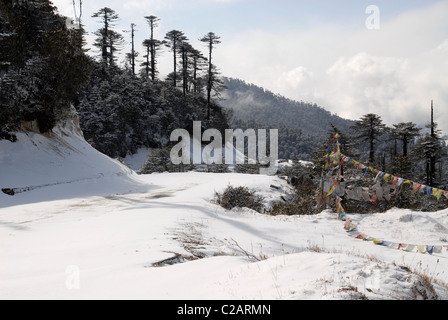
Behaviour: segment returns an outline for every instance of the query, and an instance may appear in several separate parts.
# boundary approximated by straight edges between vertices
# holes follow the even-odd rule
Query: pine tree
[[[378,139],[385,131],[385,126],[382,121],[380,116],[373,114],[367,114],[359,120],[354,123],[356,124],[350,128],[355,131],[355,139],[356,139],[362,142],[367,142],[369,145],[369,158],[368,160],[370,164],[374,164],[375,160],[375,143]]]
[[[419,136],[421,129],[416,127],[416,123],[408,122],[410,123],[405,123],[393,124],[394,128],[392,128],[392,133],[396,138],[402,142],[403,149],[402,152],[403,156],[408,156],[408,148],[409,144],[414,141],[413,140],[414,138]]]
[[[216,35],[212,32],[210,32],[200,39],[199,40],[207,45],[209,53],[208,64],[207,88],[207,118],[205,119],[210,119],[211,94],[212,90],[218,92],[222,89],[223,83],[218,77],[218,73],[216,68],[212,62],[212,53],[215,46],[216,45],[221,43],[220,37]]]
[[[151,15],[152,16],[144,16],[147,21],[150,29],[150,38],[143,41],[143,44],[146,49],[146,63],[142,64],[146,67],[146,76],[149,76],[149,73],[151,73],[151,81],[155,81],[157,73],[156,67],[157,61],[156,63],[157,52],[159,51],[159,47],[164,43],[154,38],[154,30],[158,25],[159,18],[155,16]]]
[[[112,29],[115,25],[119,18],[118,14],[113,10],[107,7],[104,7],[91,16],[95,18],[100,18],[99,22],[104,26],[95,33],[97,37],[93,45],[99,48],[101,53],[101,57],[103,64],[107,66],[111,66],[115,64],[116,57],[115,54],[120,48],[123,44],[124,39],[122,35]]]
[[[177,30],[173,30],[169,32],[168,32],[165,37],[166,43],[165,41],[166,46],[170,48],[172,50],[173,54],[173,87],[177,87],[177,55],[181,47],[182,43],[188,40],[186,36],[185,36],[183,32]]]
[[[202,54],[199,50],[193,49],[191,53],[192,64],[193,74],[192,78],[193,88],[193,92],[196,93],[200,93],[202,92],[203,82],[202,78],[198,75],[198,72],[202,70],[207,60]]]
[[[184,41],[183,41],[180,47],[180,52],[182,64],[182,78],[183,90],[184,98],[186,95],[188,91],[189,93],[189,86],[190,82],[193,77],[192,73],[190,71],[192,64],[191,58],[193,53],[195,50],[188,42]]]
[[[137,26],[133,23],[131,23],[131,31],[130,29],[131,37],[131,52],[126,55],[128,59],[131,66],[131,70],[133,77],[136,74],[135,69],[136,57],[138,56],[138,52],[135,51],[135,46],[134,42],[135,34],[135,26]],[[126,31],[124,32],[129,32],[127,31]]]
[[[442,140],[440,136],[440,132],[437,128],[437,123],[434,122],[434,105],[431,101],[431,121],[427,128],[430,129],[430,133],[418,140],[416,147],[413,151],[413,153],[417,159],[424,161],[426,180],[426,185],[436,187],[441,183],[440,174],[438,178],[436,173],[437,163],[442,163],[443,159],[446,155]]]
[[[404,123],[394,124],[392,129],[388,130],[390,132],[390,136],[394,139],[394,150],[393,157],[391,165],[391,173],[400,175],[410,177],[414,164],[413,158],[408,155],[409,144],[413,142],[415,138],[419,136],[421,129],[416,127],[415,123],[410,122],[408,123]],[[397,149],[397,140],[402,142],[402,154],[399,155]]]

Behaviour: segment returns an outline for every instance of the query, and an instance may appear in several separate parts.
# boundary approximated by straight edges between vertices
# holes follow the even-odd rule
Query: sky
[[[129,30],[131,23],[136,24],[136,48],[142,50],[141,42],[149,36],[149,28],[143,16],[154,15],[161,19],[154,35],[158,39],[163,39],[166,33],[174,29],[183,31],[194,47],[206,53],[207,49],[198,39],[211,31],[221,37],[221,42],[214,51],[214,61],[223,76],[238,78],[294,100],[315,103],[329,111],[345,118],[356,120],[368,113],[378,114],[387,125],[411,121],[419,125],[429,124],[431,99],[435,102],[435,118],[444,134],[448,133],[448,1],[422,0],[277,0],[119,0],[84,1],[82,20],[90,35],[102,26],[90,16],[104,6],[114,9],[120,16],[116,31]],[[69,17],[75,17],[72,0],[52,0],[62,14]],[[172,58],[170,52],[165,50],[159,60],[161,76],[171,72]],[[123,33],[129,42],[125,52],[130,52],[130,33]],[[74,1],[79,7],[79,0]]]

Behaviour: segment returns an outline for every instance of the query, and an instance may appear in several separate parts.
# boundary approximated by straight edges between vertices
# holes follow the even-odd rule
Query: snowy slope
[[[0,299],[364,299],[399,299],[448,298],[448,253],[429,255],[386,248],[350,237],[331,210],[312,216],[279,217],[266,216],[244,208],[227,211],[213,203],[215,192],[224,190],[229,184],[252,188],[265,197],[266,202],[280,197],[290,187],[280,178],[258,175],[196,173],[137,175],[119,163],[95,151],[70,126],[61,128],[50,138],[35,134],[20,134],[16,147],[7,142],[0,142],[1,188],[41,186],[12,196],[0,194]],[[406,210],[394,210],[380,215],[348,215],[362,231],[378,237],[412,243],[446,244],[448,233],[448,211],[432,213],[417,213]],[[272,184],[282,188],[273,190]]]
[[[111,179],[120,181],[124,185],[120,189],[128,191],[128,183],[135,185],[132,170],[92,148],[84,139],[81,131],[71,120],[54,128],[52,134],[44,135],[32,132],[20,132],[16,133],[18,141],[14,143],[4,140],[0,140],[0,188],[11,188],[20,194],[13,198],[0,194],[0,206],[16,203],[16,198],[32,201],[82,196],[87,195],[91,192],[111,192],[107,188],[108,183],[102,183],[100,188],[88,189],[97,182]],[[70,193],[67,189],[72,182],[83,182],[87,189],[77,188]],[[19,192],[25,192],[30,190],[36,191],[23,198]],[[64,186],[64,192],[60,194],[61,186]]]

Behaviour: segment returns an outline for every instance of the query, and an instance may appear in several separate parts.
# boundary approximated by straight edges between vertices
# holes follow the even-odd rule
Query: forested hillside
[[[87,33],[80,21],[71,24],[67,18],[57,14],[54,6],[49,0],[29,1],[12,1],[0,0],[0,139],[16,140],[15,132],[22,130],[31,130],[43,133],[50,133],[56,124],[71,116],[74,106],[79,115],[80,125],[86,139],[98,150],[113,158],[124,157],[142,147],[162,148],[169,143],[170,133],[175,129],[186,129],[192,131],[193,121],[201,121],[204,129],[208,127],[223,130],[228,127],[226,117],[221,107],[214,102],[214,95],[223,88],[216,66],[212,62],[212,50],[220,41],[218,36],[211,32],[200,38],[209,52],[208,59],[191,46],[187,37],[182,31],[174,30],[168,32],[163,40],[154,39],[152,30],[157,27],[158,18],[154,16],[146,17],[151,29],[151,36],[142,43],[147,50],[144,63],[139,64],[135,50],[126,54],[127,60],[124,64],[118,62],[119,53],[123,50],[124,36],[113,25],[120,17],[112,8],[101,8],[90,18],[98,20],[100,28],[95,32],[94,48],[87,48],[84,39]],[[157,61],[162,46],[166,47],[173,58],[173,71],[164,79],[158,76]],[[132,48],[136,45],[132,37]]]
[[[15,141],[13,132],[17,130],[23,121],[34,123],[35,129],[43,133],[50,131],[57,122],[65,118],[70,112],[72,102],[81,86],[87,82],[91,66],[90,59],[82,49],[82,37],[80,31],[66,27],[66,18],[55,14],[54,9],[49,1],[5,1],[1,0],[0,6],[0,138]]]
[[[320,145],[333,125],[343,132],[348,133],[350,128],[355,122],[341,118],[314,104],[303,102],[294,101],[239,79],[224,78],[224,83],[227,88],[223,93],[223,99],[221,103],[224,107],[232,111],[233,115],[230,120],[231,127],[252,128],[279,128],[279,157],[284,158],[298,157],[303,160],[310,159],[312,151]]]
[[[300,101],[295,101],[274,93],[252,84],[249,84],[242,80],[229,78],[224,78],[224,83],[228,89],[223,94],[224,100],[222,103],[225,107],[233,109],[235,119],[244,120],[253,120],[263,125],[275,126],[279,127],[284,126],[291,129],[300,129],[306,134],[310,134],[325,137],[331,123],[344,132],[348,132],[350,126],[353,125],[353,121],[345,119],[331,113],[323,108],[313,104]]]
[[[79,114],[81,127],[87,140],[98,150],[112,157],[124,157],[128,154],[134,154],[140,147],[159,148],[165,147],[169,143],[171,131],[180,128],[186,129],[192,132],[193,121],[201,121],[204,127],[211,127],[224,130],[227,126],[226,118],[220,107],[211,102],[211,116],[207,121],[207,100],[203,95],[194,93],[183,94],[182,91],[168,83],[161,81],[151,82],[145,77],[135,77],[129,72],[116,67],[106,67],[95,62],[95,67],[88,85],[80,91],[74,104]]]

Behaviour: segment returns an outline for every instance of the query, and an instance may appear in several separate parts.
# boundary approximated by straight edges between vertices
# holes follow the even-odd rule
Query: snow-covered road
[[[0,210],[0,253],[2,261],[0,265],[0,298],[7,299],[218,299],[323,299],[362,298],[401,299],[448,297],[446,287],[437,285],[428,286],[419,275],[409,271],[414,269],[424,275],[447,282],[448,253],[430,256],[385,248],[349,237],[342,224],[330,210],[314,216],[276,217],[262,215],[248,209],[226,211],[213,203],[215,191],[222,191],[229,185],[250,187],[268,199],[276,199],[282,191],[270,188],[270,184],[281,185],[284,191],[289,187],[283,181],[274,177],[230,174],[186,173],[182,174],[157,174],[137,177],[139,192],[103,195],[12,206]],[[414,220],[408,218],[411,213],[404,210],[395,210],[382,215],[352,215],[351,218],[368,231],[391,237],[406,236],[408,241],[443,240],[448,212],[428,214],[413,213]],[[67,193],[83,187],[85,181],[66,185]],[[65,186],[55,186],[60,194]],[[113,181],[109,181],[107,187],[111,190]],[[119,189],[119,177],[114,180]],[[96,181],[97,187],[101,186],[101,181]],[[412,229],[421,230],[417,235]]]
[[[249,187],[264,197],[266,202],[279,198],[290,187],[280,178],[260,175],[197,173],[138,175],[128,168],[94,150],[71,125],[61,127],[50,137],[29,133],[18,133],[18,142],[0,141],[0,187],[26,191],[11,196],[0,192],[0,299],[295,299],[448,299],[448,251],[431,255],[393,249],[350,237],[344,229],[344,223],[330,210],[311,216],[269,216],[244,208],[227,211],[214,203],[215,193],[223,191],[228,185]],[[448,235],[448,211],[421,213],[395,209],[382,214],[370,215],[347,214],[361,231],[385,240],[419,244],[447,245]]]

